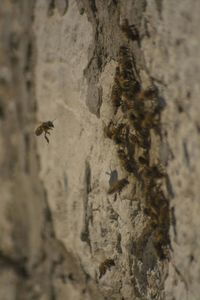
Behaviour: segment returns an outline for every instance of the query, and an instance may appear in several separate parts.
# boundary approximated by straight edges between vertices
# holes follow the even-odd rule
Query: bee
[[[129,25],[129,23],[127,19],[128,18],[125,18],[122,23],[120,27],[121,27],[121,29],[124,33],[127,38],[133,40],[133,41],[136,40],[139,42],[139,34],[138,30],[135,25]]]
[[[129,111],[129,110],[134,108],[134,102],[132,101],[127,100],[129,99],[123,98],[123,101],[121,105],[121,109],[123,113],[125,113]]]
[[[115,82],[112,88],[111,96],[111,100],[114,108],[114,114],[116,114],[119,107],[120,107],[121,101],[121,87]]]
[[[116,67],[116,70],[114,80],[114,84],[112,88],[111,95],[111,100],[114,107],[114,114],[116,114],[119,106],[120,106],[121,102],[121,94],[122,92],[120,87],[119,80],[120,74],[119,67]]]
[[[109,258],[110,259],[107,259],[103,262],[100,264],[99,269],[99,279],[104,275],[109,268],[109,271],[112,266],[115,266],[115,264],[114,260]]]
[[[110,139],[112,139],[114,132],[114,124],[112,120],[111,120],[108,125],[105,125],[103,131],[104,129],[104,136]]]
[[[140,164],[144,165],[148,165],[148,159],[147,159],[143,156],[139,156],[138,160]]]
[[[131,160],[130,159],[126,154],[123,149],[118,149],[117,152],[118,152],[118,156],[122,166],[127,172],[132,173],[136,175],[137,171],[136,173],[137,167],[135,163]]]
[[[122,98],[126,98],[130,100],[131,99],[135,99],[140,92],[140,84],[135,77],[132,71],[133,70],[128,70],[125,66],[125,70],[122,70],[119,77],[119,85],[121,89],[122,92],[121,95]]]
[[[132,70],[133,64],[132,58],[130,54],[130,52],[128,48],[124,46],[121,46],[119,52],[118,60],[119,64],[120,74],[124,69],[124,71],[126,70],[127,71],[128,69]]]
[[[123,143],[124,139],[123,132],[123,130],[126,125],[122,123],[118,125],[119,126],[114,125],[113,121],[110,121],[108,125],[104,127],[104,132],[105,136],[111,139],[113,139],[113,140],[116,144],[120,144]]]
[[[120,86],[123,91],[125,90],[125,91],[130,89],[132,84],[131,80],[127,77],[121,76],[119,82],[120,82]]]
[[[125,46],[121,46],[119,50],[119,58],[123,59],[121,60],[130,59],[130,52],[129,48]]]
[[[118,180],[111,185],[108,191],[108,194],[112,194],[117,192],[120,193],[124,187],[128,184],[129,184],[129,180],[128,182],[127,178],[122,178],[124,179]]]
[[[152,85],[146,89],[141,91],[138,96],[138,99],[141,100],[149,99],[153,99],[157,97],[158,97],[158,90],[156,86]]]
[[[142,119],[140,125],[141,123],[141,128],[145,128],[143,129],[147,128],[150,129],[156,126],[156,120],[153,114],[146,114],[144,118]]]
[[[152,178],[159,179],[164,178],[165,174],[165,173],[161,165],[159,166],[153,165],[153,166],[146,168],[146,171],[145,176],[148,178]]]
[[[109,180],[109,184],[110,186],[115,183],[118,179],[118,174],[117,170],[110,170],[110,173],[108,172],[105,173],[110,176]]]
[[[157,254],[161,261],[162,260],[169,258],[169,249],[168,245],[170,245],[169,237],[168,234],[161,229],[159,229],[157,228],[154,233],[153,236],[153,244]]]
[[[49,130],[52,130],[54,127],[53,121],[45,121],[47,122],[43,122],[35,129],[35,133],[37,137],[38,136],[42,134],[43,132],[44,134],[44,136],[47,142],[48,144],[49,142],[49,138],[48,140],[47,134],[51,135],[50,134]]]
[[[114,82],[118,85],[119,85],[120,69],[119,66],[117,66],[115,72]]]

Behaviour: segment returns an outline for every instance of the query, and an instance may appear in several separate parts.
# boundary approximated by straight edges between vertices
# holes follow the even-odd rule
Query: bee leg
[[[49,140],[46,134],[47,134],[46,131],[44,136],[47,142],[48,144],[49,142]]]

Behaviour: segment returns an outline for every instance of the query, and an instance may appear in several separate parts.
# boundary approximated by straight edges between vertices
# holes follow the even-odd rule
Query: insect
[[[141,102],[142,100],[144,101],[146,99],[153,99],[157,97],[158,97],[158,90],[156,86],[152,85],[150,86],[144,90],[143,90],[138,94],[138,98]]]
[[[108,268],[110,270],[111,267],[114,266],[115,266],[115,264],[114,260],[109,258],[110,259],[106,259],[103,263],[100,264],[99,269],[99,280],[104,274],[105,276],[105,274]]]
[[[162,260],[169,258],[169,249],[168,245],[170,245],[169,237],[167,233],[164,230],[157,228],[154,233],[153,236],[153,244],[159,258]]]
[[[129,25],[129,23],[127,19],[124,19],[121,25],[121,29],[124,33],[127,38],[133,40],[137,40],[139,43],[139,33],[135,25]]]
[[[138,160],[140,164],[144,165],[148,165],[148,159],[143,156],[139,156]]]
[[[121,90],[120,86],[119,86],[115,83],[112,88],[111,96],[111,100],[114,108],[114,114],[116,114],[119,107],[121,103]]]
[[[117,170],[111,170],[110,173],[108,172],[105,173],[110,176],[109,183],[110,186],[114,184],[118,179],[118,174]]]
[[[105,137],[112,139],[112,138],[114,134],[115,126],[112,120],[111,120],[107,126],[104,126],[104,133]]]
[[[114,80],[114,86],[113,84],[111,95],[111,99],[114,109],[114,114],[116,114],[121,102],[121,89],[119,83],[119,69],[117,66]]]
[[[134,161],[130,159],[123,149],[118,149],[117,151],[120,162],[122,166],[127,172],[131,173],[136,174],[136,170],[137,168],[136,163],[132,162]]]
[[[120,193],[124,187],[128,184],[129,184],[129,180],[128,182],[127,178],[122,178],[124,179],[118,180],[111,185],[108,191],[108,194],[112,194],[117,192]]]
[[[44,134],[44,136],[47,142],[48,144],[49,142],[49,138],[48,140],[47,134],[51,135],[50,134],[49,130],[52,130],[54,127],[53,121],[45,121],[47,122],[42,122],[35,130],[35,134],[38,136],[42,134],[43,132]]]
[[[118,62],[119,64],[120,73],[124,71],[128,72],[126,71],[128,70],[132,70],[133,65],[132,61],[132,57],[131,56],[128,48],[124,46],[121,46],[119,52]]]
[[[124,129],[126,125],[122,123],[120,123],[120,124],[116,126],[113,122],[114,121],[110,121],[110,122],[107,127],[106,125],[104,128],[104,132],[105,136],[111,139],[113,139],[116,144],[118,144],[122,143],[124,139],[123,132]]]
[[[146,168],[145,176],[148,178],[152,178],[157,179],[164,178],[165,174],[164,170],[163,170],[161,165],[153,165],[153,166]]]

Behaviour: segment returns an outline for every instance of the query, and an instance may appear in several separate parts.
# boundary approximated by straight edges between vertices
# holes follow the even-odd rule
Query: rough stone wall
[[[198,98],[200,77],[199,14],[200,4],[194,0],[184,0],[175,4],[170,0],[128,0],[124,1],[60,0],[15,1],[3,0],[0,5],[0,166],[1,170],[0,273],[0,299],[42,299],[72,299],[114,299],[185,299],[198,300],[200,295],[199,232],[199,174],[200,130],[199,117],[200,110]],[[43,135],[36,137],[33,132],[38,121],[54,120],[54,128],[49,136],[49,145]],[[128,184],[123,184],[120,192],[120,179],[128,180]]]

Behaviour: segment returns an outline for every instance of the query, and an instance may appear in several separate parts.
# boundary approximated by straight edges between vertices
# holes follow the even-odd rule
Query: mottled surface
[[[24,0],[16,2],[3,0],[0,5],[0,166],[1,170],[0,243],[0,299],[81,300],[111,299],[122,300],[137,299],[198,300],[200,293],[199,213],[200,142],[199,101],[200,63],[199,2],[194,0],[185,0],[175,3],[171,0],[81,1],[37,0],[34,8]],[[161,121],[158,132],[151,130],[151,144],[148,154],[152,165],[160,163],[166,175],[160,182],[165,196],[170,205],[170,210],[166,211],[166,219],[170,216],[170,238],[171,242],[169,259],[161,260],[155,248],[154,233],[149,226],[151,218],[144,213],[145,195],[137,179],[124,170],[117,155],[117,147],[111,139],[105,138],[104,127],[113,117],[111,93],[118,61],[119,47],[126,44],[134,58],[134,72],[144,89],[153,83],[158,87],[161,112]],[[33,132],[38,121],[54,120],[54,127],[47,143],[43,135],[36,137]],[[108,195],[108,190],[115,180],[128,177],[129,182],[119,194]],[[131,27],[127,34],[123,27],[125,18]],[[119,123],[124,116],[119,113],[113,118]]]

